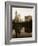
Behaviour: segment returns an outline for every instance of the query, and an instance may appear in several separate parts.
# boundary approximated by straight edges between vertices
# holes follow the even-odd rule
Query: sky
[[[12,10],[12,19],[16,18],[15,17],[15,14],[16,10],[18,14],[17,15],[21,14],[20,15],[23,20],[24,18],[24,16],[30,16],[28,15],[33,16],[34,15],[33,11],[34,13],[34,8],[19,8],[13,7]]]

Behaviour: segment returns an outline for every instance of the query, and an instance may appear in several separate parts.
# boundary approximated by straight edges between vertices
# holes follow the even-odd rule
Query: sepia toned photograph
[[[21,8],[13,7],[12,10],[12,31],[11,35],[12,33],[12,38],[27,38],[25,37],[29,38],[27,37],[32,37],[32,18],[33,12],[33,8]]]
[[[36,20],[37,16],[37,4],[33,3],[29,3],[19,2],[11,2],[7,1],[6,3],[5,1],[5,44],[15,44],[28,43],[32,43],[37,42],[37,18]]]

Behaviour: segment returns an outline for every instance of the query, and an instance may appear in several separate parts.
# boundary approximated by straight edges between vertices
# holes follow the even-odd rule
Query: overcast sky
[[[12,10],[12,19],[16,18],[15,17],[15,12],[18,11],[16,12],[22,16],[23,19],[23,16],[29,16],[29,15],[33,16],[34,14],[34,8],[19,8],[13,7]]]

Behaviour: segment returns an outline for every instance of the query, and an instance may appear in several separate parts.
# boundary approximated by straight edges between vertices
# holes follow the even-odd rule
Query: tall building
[[[17,13],[17,10],[15,13],[15,22],[19,22],[20,20],[20,14]],[[17,14],[18,14],[18,15],[17,16]]]

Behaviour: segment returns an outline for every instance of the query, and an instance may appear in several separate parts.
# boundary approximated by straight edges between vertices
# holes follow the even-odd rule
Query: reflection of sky
[[[34,12],[34,8],[30,9],[32,8],[17,8],[13,7],[12,10],[12,19],[16,18],[15,17],[15,13],[17,10],[17,13],[21,15],[21,19],[25,18],[23,17],[25,16],[32,15],[30,16],[34,15],[33,12]]]

